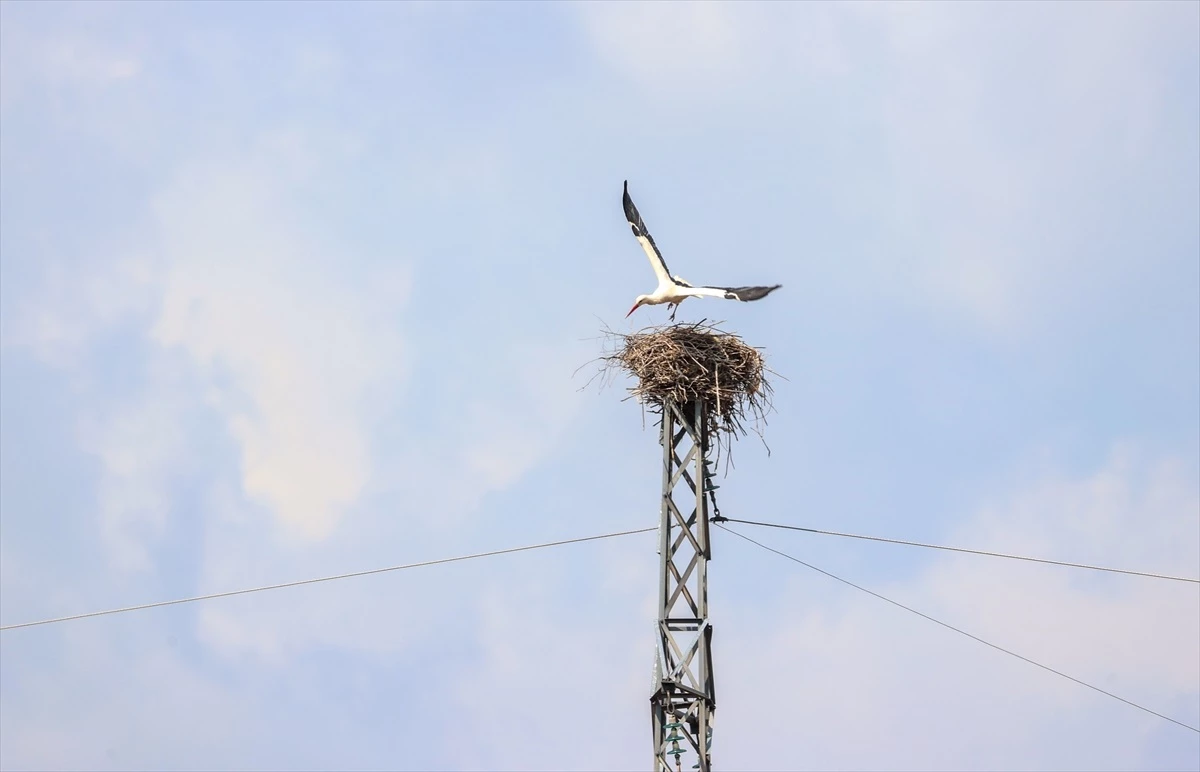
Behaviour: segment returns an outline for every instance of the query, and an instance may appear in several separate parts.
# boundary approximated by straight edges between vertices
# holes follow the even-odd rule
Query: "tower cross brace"
[[[656,632],[657,643],[651,704],[655,772],[681,772],[683,756],[699,759],[691,768],[709,772],[715,693],[711,653],[712,627],[708,618],[708,562],[712,556],[709,529],[709,501],[718,519],[707,454],[710,439],[705,402],[699,400],[681,404],[668,399],[662,403],[661,443],[663,450],[662,498],[658,548],[660,561]]]

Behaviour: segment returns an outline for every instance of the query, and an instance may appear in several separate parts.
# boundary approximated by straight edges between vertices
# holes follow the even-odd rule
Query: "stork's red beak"
[[[626,315],[626,319],[627,318],[640,306],[637,304],[635,304]]]

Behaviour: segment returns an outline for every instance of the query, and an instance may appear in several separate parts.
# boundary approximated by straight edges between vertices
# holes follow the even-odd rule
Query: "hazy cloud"
[[[776,603],[762,610],[730,610],[719,623],[723,685],[739,714],[721,716],[722,756],[752,768],[777,769],[844,767],[929,769],[1082,767],[1098,769],[1149,768],[1150,732],[1188,732],[1007,656],[776,557],[772,573],[787,587]],[[1200,719],[1200,627],[1196,586],[1129,577],[1094,576],[1072,569],[1037,566],[975,556],[938,557],[912,578],[869,587],[891,598],[1035,660],[1195,725]],[[1083,478],[1048,476],[984,509],[939,542],[1195,576],[1200,560],[1200,493],[1172,459],[1151,459],[1118,447],[1102,468]],[[749,534],[797,557],[827,566],[812,542],[758,533]],[[809,695],[772,711],[780,694]],[[756,738],[786,734],[792,742],[765,745]],[[846,742],[852,727],[868,727],[860,742]],[[758,549],[735,538],[722,551]]]

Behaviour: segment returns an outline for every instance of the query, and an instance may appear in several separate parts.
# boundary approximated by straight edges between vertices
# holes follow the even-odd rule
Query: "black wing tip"
[[[743,302],[749,302],[762,299],[775,290],[781,288],[782,284],[767,286],[751,286],[724,288],[719,288],[725,290],[726,294],[726,299],[737,300]]]
[[[637,229],[641,227],[640,216],[628,192],[628,184],[626,179],[622,200],[623,209],[628,222],[635,227],[635,235],[638,235]]]

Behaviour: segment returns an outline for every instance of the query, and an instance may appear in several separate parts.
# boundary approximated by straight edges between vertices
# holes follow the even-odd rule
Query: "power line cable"
[[[1093,565],[981,550],[856,534],[804,527],[727,518],[723,521],[825,535],[873,541],[1003,558],[1092,570],[1183,582],[1200,584],[1200,579]]]
[[[1199,729],[1112,693],[1010,650],[988,641],[919,611],[785,553],[770,547],[718,523],[713,523],[726,531],[757,546],[808,568],[849,586],[914,614],[943,627],[1004,653],[1150,714],[1200,734]]]
[[[134,611],[254,593],[318,583],[468,560],[604,539],[659,530],[655,527],[631,530],[505,549],[354,572],[237,590],[86,613],[29,622],[0,626],[0,632],[24,628]]]

